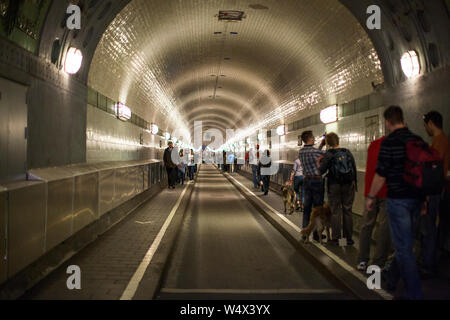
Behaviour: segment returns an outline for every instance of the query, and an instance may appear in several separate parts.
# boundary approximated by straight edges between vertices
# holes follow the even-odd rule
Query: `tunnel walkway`
[[[214,166],[203,166],[199,174],[183,226],[159,297],[161,299],[248,299],[275,298],[312,299],[340,299],[349,297],[334,286],[283,237],[240,193]]]

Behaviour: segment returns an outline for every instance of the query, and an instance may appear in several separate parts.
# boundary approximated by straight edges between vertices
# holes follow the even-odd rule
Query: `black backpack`
[[[355,174],[353,165],[353,161],[351,153],[346,149],[339,149],[334,154],[331,164],[331,173],[335,180],[340,184],[349,184],[353,182]]]

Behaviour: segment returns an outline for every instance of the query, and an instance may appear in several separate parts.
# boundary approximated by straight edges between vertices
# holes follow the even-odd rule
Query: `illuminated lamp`
[[[119,119],[123,121],[129,121],[127,120],[131,119],[131,112],[130,108],[119,102],[118,104],[117,102],[117,115]]]
[[[69,74],[76,74],[80,69],[82,64],[83,58],[83,56],[82,51],[76,48],[72,47],[67,52],[64,64],[64,71]]]
[[[156,124],[152,124],[151,127],[151,133],[155,135],[158,134],[159,130],[159,128]]]
[[[171,136],[171,134],[167,132],[165,134],[165,138],[166,140],[170,140]]]
[[[282,125],[278,127],[277,130],[276,129],[278,135],[281,136],[285,136],[286,134],[286,130],[285,125]]]
[[[337,105],[333,105],[335,106],[331,106],[321,111],[320,116],[321,121],[325,124],[327,124],[335,122],[338,120],[338,109]]]
[[[401,63],[402,69],[406,77],[410,78],[415,77],[419,75],[421,70],[419,58],[416,52],[417,51],[412,50],[407,52],[403,55],[401,59]]]

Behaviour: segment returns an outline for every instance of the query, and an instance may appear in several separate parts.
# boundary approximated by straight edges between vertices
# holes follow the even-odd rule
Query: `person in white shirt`
[[[296,159],[291,175],[290,181],[294,186],[294,190],[296,194],[296,210],[303,209],[303,194],[304,196],[303,187],[303,182],[304,176],[303,171],[303,167],[300,159]]]
[[[190,181],[194,180],[195,163],[195,159],[194,152],[191,148],[190,153],[188,156],[188,174]]]

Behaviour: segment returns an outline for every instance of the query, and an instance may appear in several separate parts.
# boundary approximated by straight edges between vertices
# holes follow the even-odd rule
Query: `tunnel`
[[[411,297],[413,282],[421,286],[415,299],[450,300],[450,179],[448,174],[450,118],[450,1],[446,0],[107,0],[0,0],[0,300],[393,300]],[[342,191],[337,201],[333,186],[348,186],[333,178],[340,174],[332,157],[329,171],[322,171],[323,164],[334,151],[349,161],[344,170],[352,173],[351,191]],[[413,228],[395,228],[401,209],[393,205],[414,202],[406,215]],[[394,287],[385,275],[398,264],[402,275]],[[402,160],[398,160],[399,131],[416,141],[402,144]],[[331,222],[332,235],[315,231],[305,236],[308,225],[327,228]],[[387,196],[375,196],[377,181],[387,184]],[[369,218],[371,201],[385,207]],[[400,197],[395,189],[407,184],[411,191]],[[384,245],[383,266],[373,261]],[[411,180],[407,173],[395,172],[398,162],[403,170],[415,170]],[[424,271],[430,258],[434,254],[433,271]],[[379,141],[380,156],[374,156],[372,146]],[[361,258],[369,248],[371,255]]]

